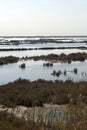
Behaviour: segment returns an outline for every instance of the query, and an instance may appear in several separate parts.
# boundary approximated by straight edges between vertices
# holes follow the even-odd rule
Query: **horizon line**
[[[87,37],[87,35],[0,35],[0,37]]]

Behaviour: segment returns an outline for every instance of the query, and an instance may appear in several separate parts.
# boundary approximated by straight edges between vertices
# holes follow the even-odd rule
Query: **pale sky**
[[[87,0],[0,0],[0,35],[29,35],[27,36],[32,35],[87,35]]]

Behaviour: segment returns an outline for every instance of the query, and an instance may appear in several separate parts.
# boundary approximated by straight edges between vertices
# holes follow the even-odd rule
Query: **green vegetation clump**
[[[18,62],[19,58],[14,56],[8,56],[6,57],[0,57],[0,65],[2,65],[10,63],[14,63]]]
[[[26,63],[22,63],[19,67],[23,69],[24,69],[26,65],[24,64]]]
[[[74,68],[74,73],[77,74],[78,73],[78,69],[76,68]]]
[[[66,76],[67,75],[67,71],[65,69],[64,71],[64,75]]]
[[[43,63],[43,67],[53,67],[53,63],[51,62],[52,63],[48,62],[47,63]]]
[[[54,76],[55,76],[59,77],[62,73],[59,69],[59,71],[54,70],[52,74]]]
[[[38,56],[28,57],[28,59],[32,59],[36,61],[36,60],[40,60],[53,61],[59,61],[68,62],[69,64],[73,61],[79,61],[84,62],[87,58],[87,53],[74,53],[66,55],[67,54],[62,53],[61,55],[54,54],[50,54],[45,56],[44,55]]]

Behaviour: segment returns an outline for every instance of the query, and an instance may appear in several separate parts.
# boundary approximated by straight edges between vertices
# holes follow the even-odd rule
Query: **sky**
[[[87,35],[87,0],[0,0],[0,35],[3,36],[7,35],[9,36],[15,35],[20,36],[27,35],[29,36],[34,35],[32,36],[40,35],[38,36],[47,35],[53,35],[51,36],[58,35],[56,36],[65,35]]]

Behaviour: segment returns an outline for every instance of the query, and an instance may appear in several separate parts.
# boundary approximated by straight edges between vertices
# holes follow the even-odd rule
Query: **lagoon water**
[[[17,63],[9,64],[0,66],[0,85],[3,84],[5,84],[9,82],[13,82],[15,80],[19,78],[27,79],[32,81],[40,79],[51,80],[63,80],[63,81],[67,80],[71,80],[75,82],[78,81],[87,81],[87,60],[84,62],[71,62],[71,64],[58,62],[54,63],[53,62],[53,67],[43,67],[43,63],[47,61],[37,61],[29,60],[27,61],[20,61]],[[81,38],[75,37],[71,37],[67,38],[64,37],[63,39],[67,40],[75,40],[79,42],[73,43],[46,43],[28,44],[24,43],[17,45],[10,44],[8,45],[4,42],[8,40],[12,40],[12,38],[0,38],[0,49],[8,49],[15,48],[15,49],[25,48],[29,49],[30,48],[43,48],[58,47],[62,49],[55,49],[37,50],[33,50],[15,51],[0,51],[0,57],[10,56],[10,55],[19,57],[32,56],[36,56],[52,54],[57,54],[59,55],[63,53],[67,55],[73,53],[79,53],[77,52],[83,53],[83,52],[87,53],[87,49],[81,50],[83,49],[63,49],[60,47],[87,47],[87,44],[84,42],[85,43],[80,43],[81,41],[86,41],[87,39],[87,37],[79,37]],[[59,69],[62,73],[59,77],[51,75],[54,70],[59,71]],[[22,69],[18,66],[22,63],[25,63],[26,65],[25,69]],[[78,72],[76,75],[73,71],[74,69],[74,68],[77,68]],[[64,70],[68,71],[67,72],[66,77],[64,74]],[[18,40],[18,38],[13,38],[13,40]],[[58,40],[59,37],[57,37],[54,38]],[[26,38],[21,39],[24,40],[26,40]],[[37,37],[36,40],[40,38],[38,37]],[[34,39],[36,38],[32,38],[30,39]],[[61,36],[61,41],[62,39],[62,37]],[[20,41],[20,38],[19,39]]]
[[[67,55],[73,53],[87,53],[87,50],[75,49],[51,49],[53,50],[47,49],[49,50],[33,50],[19,51],[0,51],[0,57],[11,56],[9,55],[20,57],[20,58],[23,57],[29,56],[27,57],[32,56],[38,56],[52,54],[58,54],[59,55],[63,53]]]
[[[27,43],[29,44],[24,43],[26,44],[12,45],[14,44],[5,45],[7,44],[3,45],[5,44],[1,45],[3,44],[0,45],[0,49],[21,49],[19,48],[23,49],[21,48],[28,49],[33,49],[38,48],[36,49],[41,48],[53,48],[51,47],[56,48],[70,47],[72,48],[73,47],[87,47],[87,44],[85,43],[32,43],[34,44]]]
[[[40,61],[42,60],[38,61],[29,60],[27,61],[21,61],[17,63],[11,64],[0,66],[0,84],[5,84],[9,82],[11,82],[19,78],[31,80],[32,81],[40,79],[51,80],[63,80],[63,81],[67,80],[71,80],[75,82],[78,81],[86,81],[87,79],[87,61],[83,62],[73,62],[70,64],[66,63],[62,63],[58,62],[57,63],[53,63],[53,67],[43,67],[43,63],[47,62],[45,61]],[[59,69],[62,73],[59,77],[55,76],[52,75],[53,70],[59,71]],[[26,64],[26,68],[24,69],[22,69],[19,67],[21,63],[25,63]],[[77,68],[78,72],[76,75],[73,71],[74,69],[74,68]],[[63,74],[64,72],[65,69],[67,72],[66,76]]]

